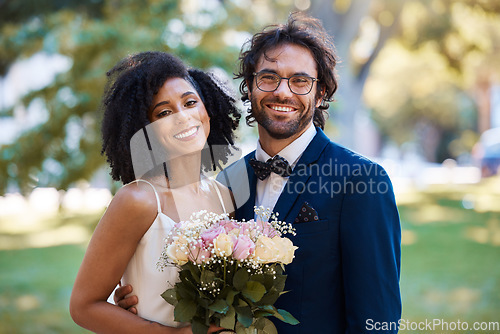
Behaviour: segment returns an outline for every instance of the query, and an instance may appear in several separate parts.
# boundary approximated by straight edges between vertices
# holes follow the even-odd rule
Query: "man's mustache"
[[[299,108],[302,106],[294,100],[290,99],[286,99],[282,100],[278,98],[270,98],[262,101],[265,104],[278,104],[287,105],[298,109]]]

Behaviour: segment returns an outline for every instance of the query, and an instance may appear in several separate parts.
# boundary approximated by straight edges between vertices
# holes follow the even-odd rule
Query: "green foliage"
[[[447,158],[457,158],[462,154],[470,152],[476,140],[463,139],[463,133],[478,132],[478,107],[481,103],[477,98],[477,92],[492,84],[491,78],[500,75],[499,51],[500,39],[500,8],[497,1],[466,1],[424,0],[405,2],[399,22],[399,30],[388,42],[373,65],[365,89],[365,101],[373,112],[373,116],[385,136],[400,145],[407,142],[417,142],[429,161],[442,161]]]
[[[280,265],[276,264],[267,265],[262,273],[251,275],[246,267],[239,268],[237,262],[222,264],[209,268],[189,262],[181,266],[180,276],[181,280],[173,288],[166,291],[161,295],[167,302],[175,306],[174,314],[176,321],[189,322],[193,324],[193,333],[198,334],[206,333],[206,328],[212,323],[225,328],[236,330],[237,333],[246,333],[249,328],[257,328],[263,333],[276,333],[275,327],[266,317],[273,316],[289,324],[298,324],[297,320],[287,311],[275,308],[273,305],[283,291],[286,278]],[[218,278],[225,276],[225,280]]]
[[[203,68],[217,66],[229,73],[235,72],[234,65],[241,46],[231,37],[247,31],[256,31],[271,20],[284,18],[291,5],[263,4],[251,8],[232,1],[213,1],[209,4],[176,0],[119,1],[111,0],[58,1],[38,0],[14,1],[0,1],[0,75],[5,75],[12,64],[19,60],[26,59],[39,52],[64,55],[73,63],[69,71],[58,75],[53,83],[39,90],[31,92],[6,110],[0,110],[0,117],[11,117],[16,109],[29,106],[35,100],[40,101],[48,113],[48,120],[36,127],[25,131],[12,143],[0,147],[0,176],[0,192],[4,192],[8,186],[18,187],[24,193],[29,193],[34,186],[52,186],[63,190],[80,179],[90,179],[96,170],[106,165],[105,160],[100,154],[101,147],[100,130],[100,101],[106,78],[105,73],[117,62],[128,54],[149,50],[159,50],[175,53],[192,66]],[[281,17],[276,17],[275,10],[286,8]],[[75,127],[79,129],[80,135],[73,132]],[[264,11],[273,15],[258,15]]]

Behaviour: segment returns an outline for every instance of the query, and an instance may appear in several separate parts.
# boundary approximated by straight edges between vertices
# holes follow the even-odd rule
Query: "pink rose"
[[[207,245],[213,244],[213,240],[217,238],[221,233],[225,233],[225,231],[224,227],[217,225],[215,225],[205,231],[201,234],[201,238],[203,241],[204,246],[209,246]]]
[[[234,229],[239,228],[238,224],[232,221],[227,220],[223,220],[219,222],[219,225],[224,227],[226,233],[227,233]]]
[[[278,234],[277,231],[273,228],[269,222],[258,219],[257,222],[257,224],[263,235],[267,236],[270,238],[272,238],[279,235]]]
[[[211,256],[211,252],[204,247],[202,242],[197,242],[199,243],[194,244],[189,247],[189,260],[195,263],[200,264],[207,261]]]
[[[236,235],[244,235],[251,236],[251,232],[252,230],[249,223],[247,222],[243,222],[238,225],[239,231],[240,232]]]
[[[254,252],[255,248],[255,244],[248,236],[244,235],[240,235],[236,240],[234,246],[233,254],[233,258],[234,258],[241,261],[245,259]]]

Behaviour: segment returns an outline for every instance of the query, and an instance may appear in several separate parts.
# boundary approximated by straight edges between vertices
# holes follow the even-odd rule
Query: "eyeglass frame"
[[[314,85],[314,82],[319,81],[319,79],[306,75],[297,74],[290,77],[283,77],[278,74],[277,73],[263,70],[264,71],[257,72],[253,72],[252,74],[255,78],[256,80],[257,75],[261,74],[262,73],[266,73],[278,76],[280,79],[275,89],[271,90],[262,90],[257,83],[257,79],[256,81],[256,85],[258,89],[264,92],[273,92],[277,90],[281,84],[282,80],[285,79],[287,80],[287,84],[289,89],[293,94],[300,95],[306,95],[310,93],[311,92]],[[312,79],[312,83],[308,92],[306,93],[295,93],[292,89],[290,85],[290,81],[289,80],[294,77],[306,77]]]

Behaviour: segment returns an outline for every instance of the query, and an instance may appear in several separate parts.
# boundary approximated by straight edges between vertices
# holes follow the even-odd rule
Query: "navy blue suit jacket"
[[[400,267],[400,223],[391,183],[384,169],[377,164],[353,152],[330,141],[320,128],[317,133],[297,163],[273,211],[279,213],[278,219],[292,223],[296,229],[296,236],[287,235],[298,248],[292,263],[286,266],[287,279],[285,289],[290,291],[278,299],[276,306],[288,311],[299,320],[300,324],[293,326],[273,319],[279,333],[294,334],[326,333],[337,334],[351,334],[372,333],[375,323],[398,322],[401,315],[401,302],[399,285]],[[227,180],[236,198],[246,199],[236,211],[236,219],[252,219],[254,215],[255,196],[257,179],[247,161],[256,155],[252,152],[239,162],[239,166],[229,166]],[[305,201],[317,212],[319,221],[294,222]],[[249,188],[241,184],[242,180],[248,180]],[[249,179],[241,176],[246,171]],[[398,333],[394,330],[383,333]]]

